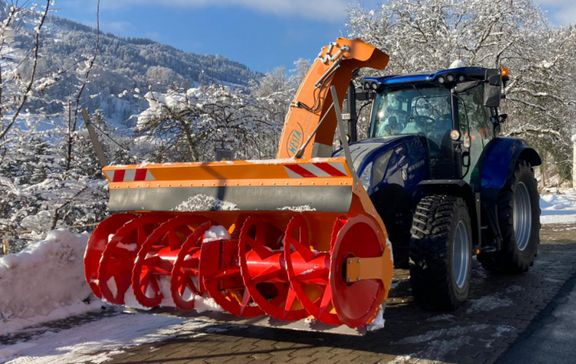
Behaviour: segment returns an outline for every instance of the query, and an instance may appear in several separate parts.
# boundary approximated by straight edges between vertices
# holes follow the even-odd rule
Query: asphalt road
[[[405,271],[399,271],[393,296],[387,304],[385,329],[360,337],[356,337],[245,326],[215,325],[200,329],[193,334],[186,332],[161,342],[131,348],[113,358],[112,363],[242,363],[246,362],[333,363],[417,363],[433,361],[465,363],[576,362],[576,341],[573,334],[576,330],[576,226],[564,225],[545,225],[542,230],[540,251],[535,264],[528,273],[515,276],[500,276],[488,274],[476,263],[473,270],[471,299],[455,312],[425,312],[413,303]]]
[[[526,330],[503,356],[498,359],[498,364],[527,363],[576,363],[576,275],[573,275],[564,285],[554,299],[544,310],[539,313]]]

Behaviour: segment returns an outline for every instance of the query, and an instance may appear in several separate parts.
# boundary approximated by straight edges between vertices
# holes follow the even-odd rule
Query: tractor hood
[[[399,136],[393,136],[369,139],[358,142],[350,145],[350,149],[352,157],[354,170],[359,177],[368,165],[376,159],[388,152],[393,150],[398,147],[404,145],[422,144],[422,137],[415,135],[403,135]],[[344,152],[342,148],[334,152],[334,156],[344,156]]]
[[[414,190],[419,181],[429,177],[428,153],[424,137],[417,135],[400,135],[366,140],[350,145],[354,170],[370,196],[384,185],[391,184],[402,186],[410,191]],[[343,150],[337,150],[335,156],[343,155]]]

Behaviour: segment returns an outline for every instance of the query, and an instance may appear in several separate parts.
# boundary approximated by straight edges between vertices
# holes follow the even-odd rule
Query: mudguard
[[[498,137],[492,140],[485,148],[480,161],[479,168],[480,173],[478,177],[472,181],[475,187],[479,187],[483,197],[495,197],[490,195],[499,191],[504,187],[511,177],[519,159],[527,160],[533,166],[541,165],[541,159],[537,152],[527,144],[524,140],[516,138]]]

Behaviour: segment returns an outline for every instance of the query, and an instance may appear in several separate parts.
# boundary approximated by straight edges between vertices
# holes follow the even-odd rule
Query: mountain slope
[[[87,86],[82,95],[81,104],[91,111],[101,109],[106,118],[118,125],[130,127],[133,123],[129,120],[131,116],[141,111],[147,105],[140,96],[148,90],[165,91],[168,87],[186,88],[201,84],[220,83],[242,88],[262,76],[239,63],[229,60],[221,56],[192,54],[147,39],[133,38],[123,38],[107,33],[100,34],[98,55]],[[85,74],[86,65],[96,52],[96,29],[63,18],[49,16],[41,34],[40,62],[38,66],[37,79],[49,79],[49,87],[43,88],[28,106],[31,113],[42,111],[51,114],[63,112],[69,103],[73,104]],[[20,51],[23,74],[29,73],[30,51],[33,47],[34,30],[39,14],[28,11],[21,14],[18,25],[13,27],[16,35],[13,47]],[[0,18],[6,17],[8,7],[4,1],[0,0]]]

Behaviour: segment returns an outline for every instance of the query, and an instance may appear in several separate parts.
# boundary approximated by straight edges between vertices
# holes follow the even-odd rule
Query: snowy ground
[[[540,206],[542,211],[541,216],[541,223],[545,224],[560,223],[576,223],[576,189],[569,189],[567,190],[558,190],[548,193],[544,193],[541,195]]]
[[[189,333],[189,335],[206,335],[194,331],[206,325],[202,322],[191,320],[185,322],[183,318],[145,314],[123,314],[106,318],[58,332],[47,332],[33,339],[7,346],[0,346],[0,362],[13,364],[24,363],[47,363],[72,364],[86,362],[100,363],[106,361],[113,355],[122,352],[123,348],[155,342],[175,334]]]
[[[127,347],[156,341],[174,334],[188,331],[192,335],[206,335],[197,331],[208,324],[198,321],[173,317],[144,314],[117,314],[62,330],[46,329],[21,341],[10,339],[25,327],[84,313],[90,311],[99,310],[103,303],[97,300],[88,303],[89,289],[84,282],[82,260],[87,234],[79,235],[60,230],[49,233],[46,239],[31,246],[21,253],[0,257],[0,362],[15,363],[78,363],[87,361],[102,362]],[[558,223],[576,223],[576,190],[570,189],[542,194],[540,204],[542,211],[541,222],[545,224]],[[485,297],[487,301],[495,297]],[[490,302],[498,305],[503,302]]]

